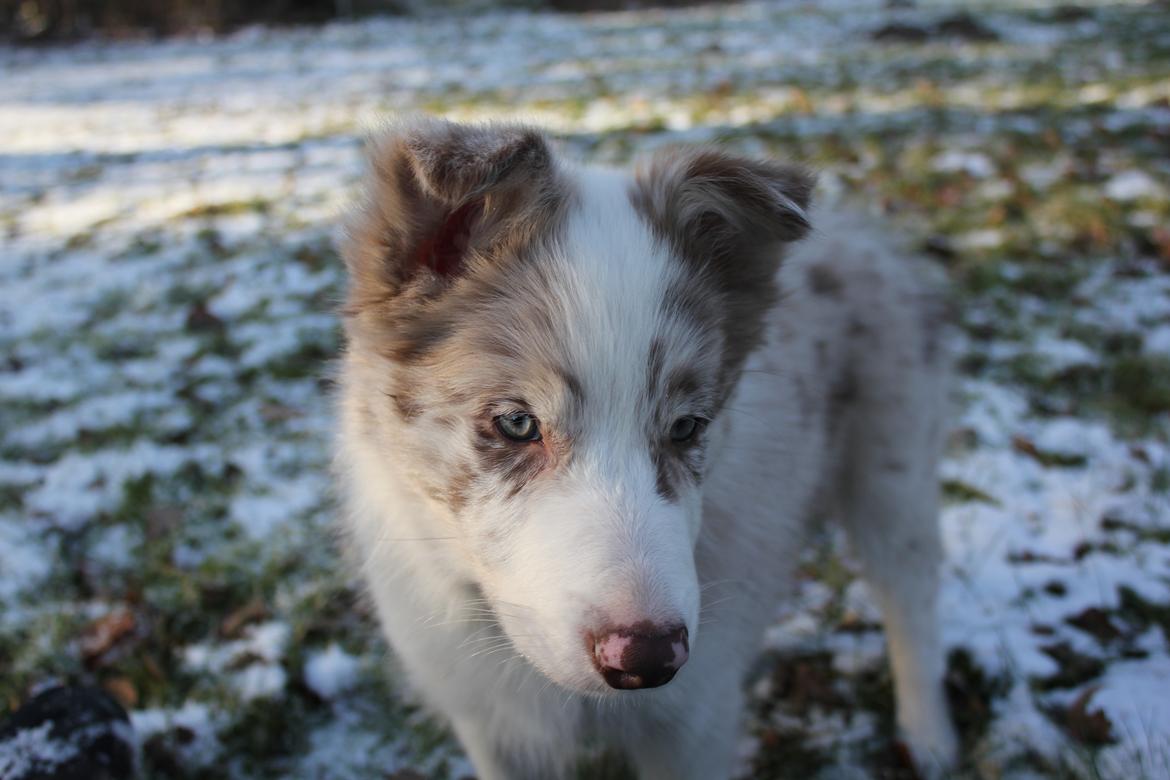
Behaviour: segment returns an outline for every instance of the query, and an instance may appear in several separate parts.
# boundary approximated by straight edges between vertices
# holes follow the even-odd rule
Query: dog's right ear
[[[804,237],[810,229],[808,211],[814,185],[814,176],[800,167],[732,155],[714,148],[661,149],[636,169],[631,194],[633,206],[698,279],[710,280],[722,300],[725,336],[724,377],[735,378],[750,352],[763,341],[765,312],[780,298],[775,276],[787,245]],[[724,388],[729,393],[734,384],[729,379]]]
[[[706,264],[743,265],[751,253],[764,249],[761,259],[767,266],[779,258],[775,245],[798,241],[810,230],[808,213],[815,178],[801,167],[729,155],[714,148],[661,150],[637,169],[633,194],[634,205],[684,256]]]
[[[553,159],[546,140],[538,131],[519,125],[462,125],[438,119],[421,118],[394,125],[371,140],[366,200],[348,221],[341,250],[351,276],[350,311],[392,299],[408,291],[423,298],[433,296],[505,243],[529,240],[536,225],[543,223],[532,210],[547,212],[555,208]]]

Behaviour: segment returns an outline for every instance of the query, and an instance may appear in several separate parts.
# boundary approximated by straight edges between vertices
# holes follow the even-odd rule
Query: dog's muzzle
[[[648,630],[643,626],[611,629],[595,637],[592,647],[594,664],[610,687],[625,690],[658,687],[669,682],[688,659],[689,653],[688,629],[680,624],[660,632]]]

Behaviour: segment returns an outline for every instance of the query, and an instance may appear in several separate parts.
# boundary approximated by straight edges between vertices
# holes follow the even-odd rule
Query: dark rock
[[[967,13],[963,12],[946,17],[938,22],[935,28],[937,35],[941,37],[954,38],[975,42],[991,42],[999,40],[999,35]]]
[[[871,33],[872,40],[893,43],[924,43],[931,37],[928,29],[915,25],[896,22],[884,25]]]
[[[70,686],[53,688],[34,697],[13,713],[0,727],[0,766],[5,768],[4,780],[129,780],[134,774],[134,753],[131,725],[125,710],[111,697],[98,688]]]
[[[962,12],[943,17],[933,24],[925,26],[906,22],[891,22],[876,29],[869,34],[874,41],[889,43],[909,43],[916,44],[925,43],[933,39],[944,39],[983,43],[998,41],[1000,37],[997,33],[968,13]]]
[[[1078,5],[1067,4],[1055,7],[1046,17],[1046,21],[1058,23],[1074,23],[1093,18],[1093,13],[1088,9]]]

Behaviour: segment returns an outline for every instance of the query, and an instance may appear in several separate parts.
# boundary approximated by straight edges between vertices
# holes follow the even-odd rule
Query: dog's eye
[[[678,419],[673,423],[670,429],[670,437],[672,441],[681,443],[691,440],[698,432],[701,426],[701,422],[698,418],[691,416],[686,416]]]
[[[538,420],[530,414],[522,412],[501,415],[495,418],[496,429],[506,438],[518,442],[527,442],[538,441],[541,437]]]

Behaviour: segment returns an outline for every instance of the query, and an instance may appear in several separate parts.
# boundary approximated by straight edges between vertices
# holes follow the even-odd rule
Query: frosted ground
[[[969,753],[965,776],[1170,777],[1170,22],[1166,4],[1038,2],[974,2],[975,18],[954,18],[954,3],[888,10],[871,2],[785,3],[580,17],[497,13],[459,19],[387,19],[301,30],[250,29],[226,38],[0,51],[0,709],[53,679],[101,683],[132,709],[148,777],[461,777],[470,771],[442,729],[413,707],[328,540],[329,359],[336,353],[341,270],[330,244],[337,213],[354,191],[363,131],[385,114],[417,108],[460,118],[523,116],[551,125],[574,155],[618,163],[661,142],[716,139],[744,151],[803,158],[822,170],[822,199],[851,197],[890,215],[895,227],[950,270],[961,324],[955,427],[944,471],[947,560],[944,611],[953,705]],[[810,548],[796,605],[778,609],[755,678],[743,742],[744,777],[909,777],[892,736],[890,687],[872,605],[829,533]]]

